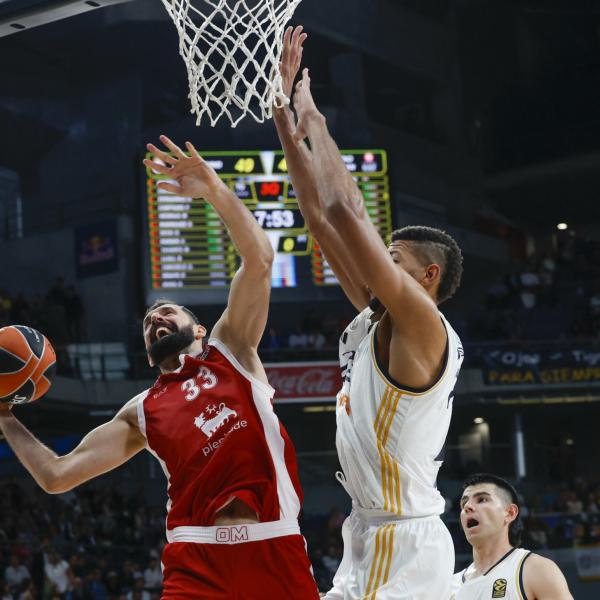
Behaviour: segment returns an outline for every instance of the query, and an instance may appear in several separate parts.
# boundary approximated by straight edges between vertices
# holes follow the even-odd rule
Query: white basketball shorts
[[[455,560],[453,543],[449,531],[438,516],[392,520],[386,518],[365,516],[363,511],[355,508],[344,523],[342,530],[344,545],[343,558],[333,582],[334,586],[325,596],[326,600],[443,600],[450,597]]]

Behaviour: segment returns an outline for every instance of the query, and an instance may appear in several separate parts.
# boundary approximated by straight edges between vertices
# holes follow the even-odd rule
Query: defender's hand
[[[316,106],[310,90],[310,81],[309,72],[306,67],[303,71],[302,80],[296,86],[296,90],[294,96],[294,106],[297,117],[297,124],[295,137],[298,139],[304,139],[307,135],[307,129],[308,121],[315,118],[324,119]]]
[[[280,71],[282,79],[282,84],[283,92],[290,99],[293,91],[293,84],[298,72],[300,66],[303,50],[303,44],[308,36],[304,33],[302,25],[295,28],[290,27],[286,29],[283,40],[283,50],[280,65]]]
[[[200,156],[190,141],[186,142],[186,147],[190,155],[189,157],[175,144],[167,136],[161,135],[160,140],[175,156],[170,155],[151,144],[147,144],[147,148],[166,164],[160,164],[147,159],[142,160],[145,166],[174,180],[176,183],[160,181],[158,187],[168,192],[181,196],[196,198],[204,198],[208,200],[216,194],[224,185],[214,170]]]

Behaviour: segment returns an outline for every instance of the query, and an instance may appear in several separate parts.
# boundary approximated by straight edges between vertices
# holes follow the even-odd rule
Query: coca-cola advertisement
[[[274,402],[280,402],[291,401],[295,402],[302,401],[332,401],[341,387],[340,367],[336,361],[313,363],[274,363],[265,365],[268,378],[270,383],[275,390]]]

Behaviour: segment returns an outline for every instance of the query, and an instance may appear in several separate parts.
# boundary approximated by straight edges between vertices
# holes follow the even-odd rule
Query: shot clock
[[[158,188],[156,183],[165,177],[150,169],[145,169],[147,197],[145,218],[147,223],[147,300],[151,301],[161,295],[168,295],[176,300],[193,304],[216,303],[226,300],[228,288],[239,265],[239,258],[226,228],[210,205],[202,200],[175,196]],[[297,299],[316,297],[323,288],[339,286],[337,280],[307,228],[291,185],[282,151],[199,152],[224,181],[245,204],[269,237],[276,254],[273,270],[273,300],[286,299],[286,288],[290,290],[287,297]],[[386,238],[392,229],[386,152],[382,150],[341,150],[343,160],[363,193],[368,213],[382,236]],[[185,291],[194,291],[192,300]],[[145,157],[156,160],[149,152]]]

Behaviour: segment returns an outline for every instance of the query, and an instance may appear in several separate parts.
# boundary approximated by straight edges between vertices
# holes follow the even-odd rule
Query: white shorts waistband
[[[436,519],[440,520],[440,515],[431,515],[416,517],[397,515],[392,514],[386,511],[377,509],[367,509],[354,505],[352,511],[361,521],[376,525],[391,523],[401,524],[404,523],[417,523]]]
[[[167,539],[168,543],[181,542],[187,542],[209,544],[236,544],[269,539],[291,535],[300,535],[299,523],[295,520],[280,520],[271,522],[246,524],[202,527],[190,526],[177,527],[172,530],[167,530]]]

